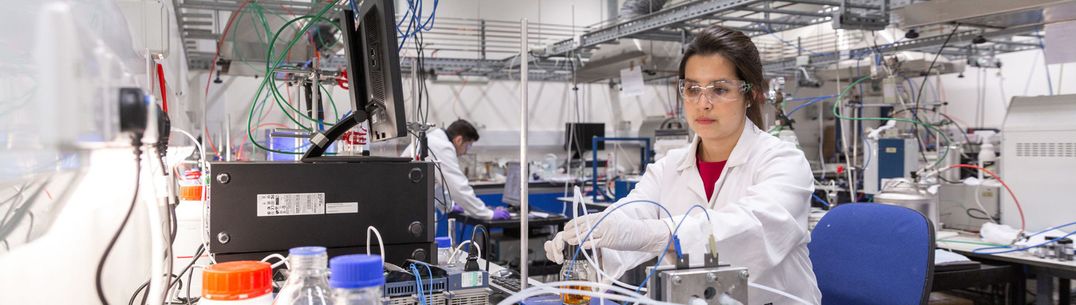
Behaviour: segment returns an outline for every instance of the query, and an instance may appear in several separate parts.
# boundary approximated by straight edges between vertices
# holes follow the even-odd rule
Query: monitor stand
[[[300,161],[306,163],[352,163],[375,162],[410,162],[411,158],[401,157],[371,156],[325,156],[324,154],[327,148],[347,131],[356,126],[367,118],[365,111],[355,111],[351,114],[349,114],[339,121],[329,129],[323,133],[319,132],[313,135],[310,140],[311,144],[309,148]]]

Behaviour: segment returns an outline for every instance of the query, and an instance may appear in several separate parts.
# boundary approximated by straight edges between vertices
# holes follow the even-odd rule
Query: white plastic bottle
[[[269,305],[273,304],[272,287],[272,273],[270,264],[257,261],[236,261],[211,265],[205,268],[202,273],[202,295],[199,304],[204,305]]]
[[[382,260],[380,256],[358,254],[360,255],[347,255],[334,258],[330,261],[331,273],[330,285],[333,290],[335,305],[382,305],[382,292],[385,279]]]

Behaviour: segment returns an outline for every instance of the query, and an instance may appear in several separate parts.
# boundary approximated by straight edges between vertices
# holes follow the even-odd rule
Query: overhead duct
[[[681,54],[682,44],[677,42],[655,41],[648,41],[637,39],[625,39],[616,44],[602,45],[595,50],[589,61],[585,63],[577,73],[576,77],[579,82],[591,82],[609,79],[619,78],[621,69],[641,68],[645,76],[668,75],[677,73]]]
[[[667,2],[667,0],[627,0],[621,7],[618,16],[618,20],[626,20],[650,14],[662,9]]]
[[[619,78],[621,69],[641,68],[645,76],[676,74],[683,45],[679,42],[651,41],[636,39],[624,39],[612,44],[602,45],[596,48],[589,59],[577,72],[576,77],[579,82],[591,82]],[[621,5],[618,17],[620,21],[629,20],[661,10],[668,0],[628,0]]]

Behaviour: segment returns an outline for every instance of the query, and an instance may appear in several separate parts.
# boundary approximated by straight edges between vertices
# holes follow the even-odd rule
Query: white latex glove
[[[544,243],[544,249],[548,260],[557,264],[563,264],[564,260],[564,256],[563,252],[567,244],[566,243],[563,238],[563,232],[561,232],[556,234],[554,238]]]
[[[564,250],[568,244],[565,238],[570,235],[572,239],[577,241],[572,245],[578,245],[577,240],[582,238],[593,224],[597,222],[600,217],[601,213],[596,213],[577,217],[566,224],[564,231],[557,233],[552,240],[545,242],[544,247],[546,253],[547,259],[558,264],[563,264],[565,259],[564,254]]]
[[[561,232],[563,241],[571,245],[581,245],[585,249],[605,248],[625,251],[658,252],[665,251],[672,230],[665,221],[653,219],[640,220],[632,218],[623,213],[615,211],[610,215],[604,218],[607,212],[597,213],[575,218],[567,223],[563,232]],[[593,231],[587,240],[583,240],[593,227]],[[604,217],[600,224],[598,222]]]

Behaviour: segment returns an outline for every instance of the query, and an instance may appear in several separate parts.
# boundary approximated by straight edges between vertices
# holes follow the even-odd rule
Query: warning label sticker
[[[484,284],[484,278],[482,272],[463,272],[460,278],[461,284],[461,288],[467,288],[483,286]]]
[[[280,216],[311,215],[325,214],[325,193],[291,193],[289,194],[261,194],[257,195],[257,217]]]

